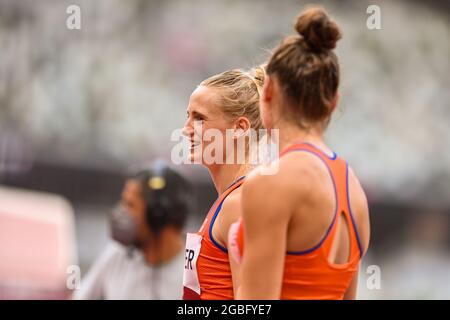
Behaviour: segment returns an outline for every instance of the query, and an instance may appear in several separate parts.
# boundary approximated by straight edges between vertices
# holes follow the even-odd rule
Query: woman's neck
[[[285,121],[280,121],[275,128],[279,129],[279,143],[280,151],[295,143],[307,142],[312,144],[316,146],[326,152],[331,151],[326,145],[324,141],[323,133],[323,129],[321,125],[311,126],[307,129],[302,128],[295,124]]]
[[[216,189],[219,195],[223,193],[226,189],[228,187],[235,181],[242,176],[246,175],[251,169],[250,165],[244,164],[223,164],[210,166],[208,168],[209,171]]]

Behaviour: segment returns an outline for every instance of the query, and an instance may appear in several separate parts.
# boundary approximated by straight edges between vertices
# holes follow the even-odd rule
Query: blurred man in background
[[[189,207],[189,184],[179,173],[168,167],[162,160],[154,163],[150,169],[143,170],[132,176],[126,181],[122,193],[120,202],[113,211],[111,217],[111,229],[112,237],[115,241],[110,244],[96,262],[82,281],[80,290],[76,291],[74,297],[78,299],[180,299],[182,288],[182,272],[184,261],[184,255],[182,233]]]

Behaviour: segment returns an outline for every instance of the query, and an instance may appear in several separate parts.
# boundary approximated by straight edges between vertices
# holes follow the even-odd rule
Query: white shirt
[[[117,243],[111,242],[99,258],[94,264],[82,281],[80,289],[75,291],[74,296],[75,299],[91,300],[99,299],[114,300],[133,300],[137,299],[160,300],[170,300],[181,299],[182,295],[183,279],[184,255],[183,250],[168,262],[162,265],[154,266],[147,264],[141,251],[128,249]]]

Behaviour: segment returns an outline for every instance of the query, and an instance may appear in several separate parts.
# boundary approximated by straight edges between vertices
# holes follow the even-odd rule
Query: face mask
[[[122,244],[126,246],[137,246],[138,242],[138,230],[137,225],[133,217],[129,214],[124,206],[119,204],[113,208],[110,218],[110,223],[111,235],[113,239]]]

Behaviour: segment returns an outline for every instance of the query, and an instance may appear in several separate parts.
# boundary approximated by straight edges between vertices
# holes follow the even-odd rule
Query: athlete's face
[[[199,86],[192,94],[190,98],[187,110],[187,119],[183,130],[185,134],[189,139],[190,143],[190,148],[189,161],[197,163],[210,164],[213,157],[220,157],[216,154],[221,149],[223,157],[220,161],[224,161],[226,146],[226,129],[234,129],[234,122],[229,119],[220,109],[218,102],[218,89],[203,86]]]

